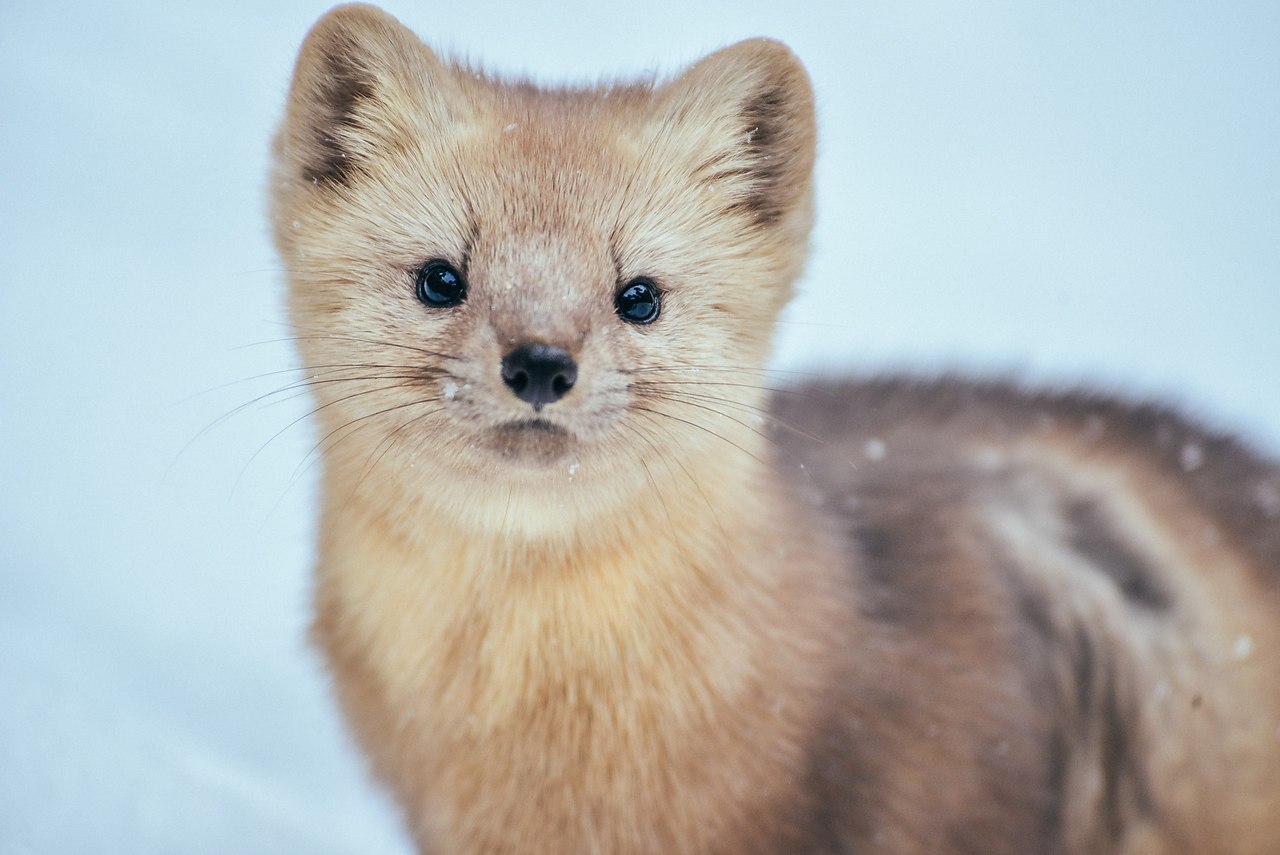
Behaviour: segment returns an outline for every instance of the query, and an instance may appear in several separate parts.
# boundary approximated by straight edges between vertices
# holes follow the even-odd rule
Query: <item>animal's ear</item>
[[[285,120],[276,145],[285,167],[295,170],[295,177],[316,185],[347,186],[357,178],[365,162],[378,151],[403,146],[413,132],[411,116],[438,125],[448,120],[450,96],[456,86],[450,74],[414,34],[389,15],[370,5],[354,4],[334,8],[314,25],[302,45],[294,73]]]
[[[761,226],[770,226],[808,200],[815,153],[815,122],[812,90],[804,67],[785,45],[768,39],[743,41],[706,57],[659,92],[658,114],[667,153],[686,160],[697,181],[727,194],[728,204]]]

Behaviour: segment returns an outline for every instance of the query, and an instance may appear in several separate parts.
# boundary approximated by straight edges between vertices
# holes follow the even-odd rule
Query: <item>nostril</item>
[[[518,395],[522,393],[527,388],[529,381],[529,377],[527,372],[523,370],[517,370],[509,375],[504,369],[504,379],[508,386]]]
[[[513,350],[503,358],[501,371],[504,382],[519,399],[531,404],[536,411],[546,404],[560,400],[573,388],[577,378],[577,367],[571,355],[561,348],[543,344],[525,344]]]

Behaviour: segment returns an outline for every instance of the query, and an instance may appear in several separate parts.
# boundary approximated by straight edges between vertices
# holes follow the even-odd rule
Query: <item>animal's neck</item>
[[[441,507],[427,509],[395,502],[390,508],[356,500],[337,502],[327,510],[321,597],[334,598],[358,625],[364,615],[379,617],[355,628],[371,648],[387,650],[389,670],[405,665],[391,650],[413,649],[417,665],[401,673],[456,674],[459,665],[448,656],[466,654],[473,674],[508,668],[498,660],[521,662],[520,682],[548,677],[537,666],[592,669],[659,662],[681,644],[686,662],[717,655],[724,674],[733,672],[724,651],[712,652],[709,639],[773,632],[771,624],[789,621],[777,589],[794,584],[796,569],[833,563],[821,540],[796,531],[803,517],[765,467],[762,456],[752,454],[732,467],[654,465],[633,480],[631,495],[584,481],[580,487],[612,500],[613,505],[592,514],[567,492],[577,485],[562,482],[540,502],[496,487],[487,495],[473,495],[464,503],[486,517],[487,531],[454,515],[443,505],[459,498],[441,494]],[[749,656],[757,652],[747,638],[739,638],[733,651]],[[330,497],[344,497],[341,489],[329,489]]]
[[[723,473],[694,467],[654,468],[624,513],[607,513],[558,537],[500,537],[445,525],[424,534],[358,504],[329,508],[320,578],[318,634],[334,661],[350,663],[386,711],[367,726],[396,732],[391,749],[409,788],[450,816],[500,811],[510,821],[487,832],[512,838],[468,842],[477,851],[515,850],[524,831],[561,827],[529,793],[561,789],[579,813],[561,818],[564,829],[595,816],[602,840],[626,833],[689,843],[717,832],[683,806],[696,799],[731,826],[747,822],[755,805],[781,801],[797,787],[806,737],[822,714],[849,605],[832,579],[839,566],[836,547],[777,482],[751,463]],[[574,836],[546,841],[549,851],[569,851]],[[437,841],[421,833],[445,850],[466,848],[460,838]],[[394,710],[415,710],[411,722],[395,717]],[[740,790],[745,779],[757,782],[746,797]]]

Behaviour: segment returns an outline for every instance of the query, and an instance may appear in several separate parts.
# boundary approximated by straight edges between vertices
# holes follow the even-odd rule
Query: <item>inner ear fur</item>
[[[706,57],[666,87],[658,116],[673,144],[683,149],[696,181],[730,190],[731,205],[761,226],[771,226],[808,197],[815,154],[815,122],[812,89],[804,67],[785,45],[771,39],[753,39],[730,46]]]
[[[397,20],[373,6],[354,4],[336,7],[319,20],[308,34],[299,53],[279,144],[282,156],[294,167],[302,180],[320,186],[350,186],[369,157],[381,150],[398,147],[410,138],[409,117],[414,115],[439,122],[448,120],[449,91],[453,83],[447,71],[425,45]]]

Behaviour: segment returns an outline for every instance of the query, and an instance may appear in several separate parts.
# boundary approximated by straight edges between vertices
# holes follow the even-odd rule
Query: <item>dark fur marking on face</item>
[[[465,277],[470,271],[470,265],[477,245],[480,239],[480,227],[474,209],[468,200],[464,199],[465,211],[466,233],[460,259],[461,264],[460,268]]]
[[[1113,581],[1128,601],[1155,611],[1166,611],[1171,605],[1170,595],[1157,580],[1158,575],[1148,562],[1136,553],[1116,535],[1099,507],[1093,501],[1077,500],[1065,507],[1064,515],[1070,527],[1067,544],[1078,554]]]
[[[743,106],[740,116],[739,145],[746,147],[748,164],[744,166],[725,166],[726,162],[740,161],[742,150],[720,153],[701,164],[699,172],[710,181],[719,181],[727,178],[743,182],[747,187],[728,208],[727,212],[745,215],[757,226],[768,227],[777,222],[791,206],[792,200],[787,190],[787,179],[794,166],[788,152],[783,151],[788,141],[786,123],[791,120],[788,93],[780,88],[771,88],[758,93]]]
[[[784,192],[784,180],[787,174],[788,160],[777,150],[784,142],[786,135],[784,125],[788,120],[788,99],[786,93],[777,89],[767,89],[748,102],[743,112],[746,144],[751,148],[756,161],[751,171],[752,189],[748,196],[737,205],[760,226],[767,227],[779,220],[788,207]]]
[[[356,114],[360,103],[374,98],[374,86],[372,76],[351,56],[349,51],[335,50],[326,55],[324,62],[326,68],[319,99],[327,115],[314,129],[314,156],[304,167],[304,178],[312,183],[348,186],[358,164],[344,146],[339,131],[360,126]]]

